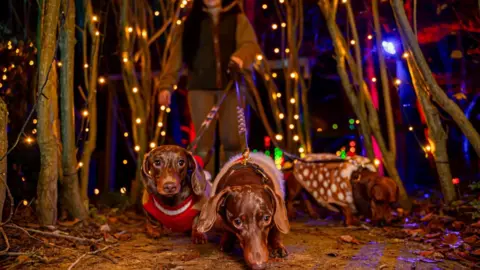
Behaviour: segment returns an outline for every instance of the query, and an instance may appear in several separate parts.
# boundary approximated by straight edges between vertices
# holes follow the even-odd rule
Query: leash
[[[205,119],[202,123],[200,128],[195,138],[189,145],[187,148],[187,150],[192,152],[195,151],[198,144],[200,140],[203,136],[205,132],[209,127],[212,121],[216,116],[222,104],[225,100],[229,93],[232,87],[232,81],[230,81],[227,86],[223,92],[223,94],[216,104],[212,107],[210,111],[207,115]]]

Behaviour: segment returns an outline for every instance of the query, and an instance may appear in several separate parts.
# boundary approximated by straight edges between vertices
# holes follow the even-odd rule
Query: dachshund
[[[269,257],[286,257],[288,253],[282,242],[281,233],[288,234],[290,227],[286,212],[284,199],[283,178],[281,172],[276,168],[272,159],[264,154],[260,153],[251,153],[247,160],[241,155],[237,155],[225,164],[213,182],[212,191],[212,196],[202,208],[197,229],[201,232],[207,232],[214,226],[223,230],[224,234],[221,240],[221,251],[231,251],[237,238],[242,248],[245,261],[252,269],[265,269]]]
[[[210,182],[205,179],[205,175],[199,164],[202,160],[198,160],[190,152],[181,147],[173,145],[163,145],[153,149],[145,155],[142,167],[142,180],[145,187],[142,200],[144,210],[147,214],[147,232],[150,232],[151,236],[159,237],[163,229],[168,229],[174,232],[182,232],[187,233],[191,231],[191,235],[193,243],[206,243],[207,239],[206,234],[198,232],[196,227],[198,220],[198,216],[203,205],[207,200],[210,194],[211,186]],[[160,223],[157,230],[153,224]]]

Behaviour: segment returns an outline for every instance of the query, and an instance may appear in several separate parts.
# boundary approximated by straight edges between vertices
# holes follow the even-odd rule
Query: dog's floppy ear
[[[203,233],[208,232],[214,225],[217,218],[217,214],[220,207],[224,203],[226,196],[232,191],[229,187],[223,190],[219,193],[212,197],[207,201],[202,208],[198,221],[197,226],[197,231]]]
[[[274,223],[279,231],[285,234],[289,233],[290,227],[286,210],[285,203],[282,197],[275,192],[268,186],[264,186],[265,190],[269,193],[275,203]]]
[[[150,170],[150,166],[149,161],[150,153],[148,153],[144,155],[144,157],[141,169],[142,173],[142,177],[141,177],[144,187],[148,189],[153,183],[153,179],[149,172]]]
[[[198,164],[192,153],[188,151],[186,151],[186,153],[188,161],[188,168],[191,172],[191,182],[192,188],[195,194],[198,195],[203,195],[205,191],[206,182],[205,177],[203,173],[203,171]]]

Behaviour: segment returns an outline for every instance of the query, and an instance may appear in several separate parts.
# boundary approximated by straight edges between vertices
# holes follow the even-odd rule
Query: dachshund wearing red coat
[[[155,148],[145,155],[142,167],[142,178],[145,188],[142,199],[143,207],[148,216],[147,223],[147,232],[152,236],[158,237],[164,231],[161,229],[168,229],[174,232],[191,232],[192,241],[195,243],[205,243],[207,240],[206,234],[198,232],[197,225],[198,216],[203,205],[209,197],[211,186],[210,182],[205,179],[205,175],[196,158],[188,151],[178,146],[172,145],[164,145]],[[155,223],[160,223],[160,226],[154,226]]]

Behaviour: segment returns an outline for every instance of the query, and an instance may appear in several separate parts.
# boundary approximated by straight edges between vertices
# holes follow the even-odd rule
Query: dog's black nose
[[[173,193],[175,192],[177,188],[175,184],[173,183],[167,183],[165,184],[164,184],[163,188],[166,193]]]

